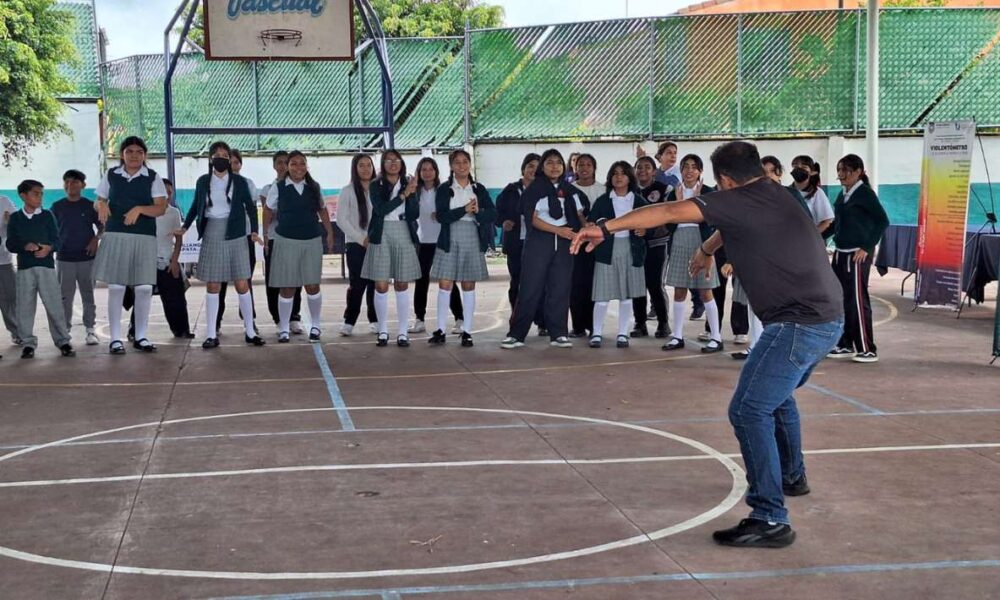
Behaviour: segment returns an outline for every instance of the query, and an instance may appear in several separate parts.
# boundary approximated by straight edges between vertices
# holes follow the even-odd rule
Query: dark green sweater
[[[8,224],[6,246],[9,251],[16,254],[18,269],[23,270],[35,267],[55,268],[54,256],[58,248],[58,227],[57,222],[52,212],[40,209],[29,219],[22,210],[11,214]],[[36,258],[33,253],[23,250],[28,243],[52,246],[52,249],[45,258]]]
[[[451,184],[447,182],[438,187],[435,200],[436,218],[442,226],[436,246],[446,252],[450,252],[450,242],[451,224],[460,220],[466,215],[464,206],[453,209],[449,208],[454,193]],[[481,251],[486,252],[494,238],[494,222],[498,213],[484,185],[473,183],[474,191],[478,201],[479,212],[475,214],[475,218],[479,234]]]
[[[614,206],[609,194],[605,193],[594,202],[587,219],[595,223],[601,219],[611,219],[615,218]],[[637,236],[634,230],[629,232],[629,241],[631,248],[632,267],[643,267],[646,253],[646,243],[645,238]],[[612,238],[597,246],[594,252],[595,261],[604,264],[611,264],[613,257],[613,248],[615,244],[623,243],[625,239]],[[649,205],[638,192],[634,192],[633,210]]]
[[[873,189],[868,184],[863,184],[854,191],[846,203],[843,190],[838,196],[834,204],[835,220],[831,227],[835,246],[842,249],[859,248],[863,249],[869,254],[873,254],[876,246],[880,241],[890,222]]]
[[[252,233],[258,233],[258,216],[255,201],[251,196],[247,180],[238,174],[229,173],[233,179],[231,191],[231,207],[227,222],[226,240],[238,239],[246,236],[246,219],[249,218]],[[186,217],[183,227],[187,230],[196,219],[199,240],[203,237],[207,221],[207,213],[211,190],[211,178],[215,175],[205,174],[196,181],[195,198]]]
[[[378,177],[370,185],[370,197],[372,205],[372,213],[368,228],[369,243],[376,244],[381,243],[386,215],[393,211],[401,205],[405,204],[403,219],[407,224],[413,244],[419,244],[416,222],[419,216],[419,193],[415,193],[408,197],[401,196],[406,186],[406,182],[402,182],[399,195],[391,198],[392,186]]]

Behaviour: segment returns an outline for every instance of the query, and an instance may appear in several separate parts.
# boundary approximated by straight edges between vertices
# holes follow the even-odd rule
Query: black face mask
[[[222,157],[213,157],[211,162],[213,169],[217,172],[228,172],[231,168],[231,164],[230,159]]]
[[[790,174],[794,181],[798,183],[802,183],[808,180],[810,176],[809,172],[807,170],[800,168],[794,168]]]

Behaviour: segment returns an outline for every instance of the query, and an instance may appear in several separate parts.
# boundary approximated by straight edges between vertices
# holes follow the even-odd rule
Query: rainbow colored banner
[[[961,304],[963,262],[964,262],[971,162],[976,130],[975,121],[932,122],[925,126],[920,199],[918,218],[916,303],[957,307]]]

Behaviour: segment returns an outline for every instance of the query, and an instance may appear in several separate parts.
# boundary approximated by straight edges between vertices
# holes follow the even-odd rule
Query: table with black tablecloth
[[[984,289],[987,284],[998,279],[1000,268],[1000,234],[987,233],[988,228],[978,236],[976,230],[967,231],[967,243],[963,268],[963,291],[973,300],[980,304],[984,299]],[[888,268],[898,268],[912,273],[916,272],[917,225],[890,225],[885,233],[874,264],[880,273],[884,275]]]

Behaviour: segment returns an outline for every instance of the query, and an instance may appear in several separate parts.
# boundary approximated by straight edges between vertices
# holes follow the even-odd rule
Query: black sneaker
[[[649,336],[648,330],[645,324],[641,324],[643,325],[637,325],[630,333],[631,338],[640,338]]]
[[[587,331],[585,330],[572,330],[569,334],[570,339],[571,338],[578,338],[587,337]]]
[[[669,326],[665,323],[659,323],[654,333],[654,337],[658,339],[664,339],[670,336],[671,332]]]
[[[196,337],[194,333],[188,332],[184,333],[174,335],[175,338],[182,339],[193,339]]]
[[[207,350],[217,348],[220,344],[219,339],[216,337],[212,338],[208,338],[202,343],[202,348]]]
[[[547,328],[543,327],[538,327],[537,334],[540,337],[545,337],[549,336],[549,333]]]
[[[259,335],[255,335],[252,337],[245,335],[245,342],[250,345],[257,346],[263,346],[267,343]]]
[[[799,479],[792,483],[783,483],[782,488],[785,496],[801,496],[809,494],[811,490],[809,488],[806,476],[803,474]]]
[[[59,347],[62,357],[74,357],[76,354],[71,344],[67,343]]]
[[[442,330],[438,329],[432,333],[432,337],[427,340],[430,345],[442,345],[446,344],[446,335]]]
[[[463,332],[461,335],[461,347],[473,347],[474,345],[473,338],[471,334],[467,332]]]
[[[699,305],[699,306],[695,307],[692,312],[689,319],[692,321],[696,321],[704,319],[705,310],[703,306]]]
[[[34,358],[35,353],[35,349],[31,347],[27,346],[22,349],[21,358],[24,359],[30,359]]]
[[[796,534],[788,524],[772,523],[756,519],[747,518],[740,521],[737,526],[730,529],[715,531],[712,538],[718,543],[722,545],[738,547],[778,548],[789,546],[795,541]]]

